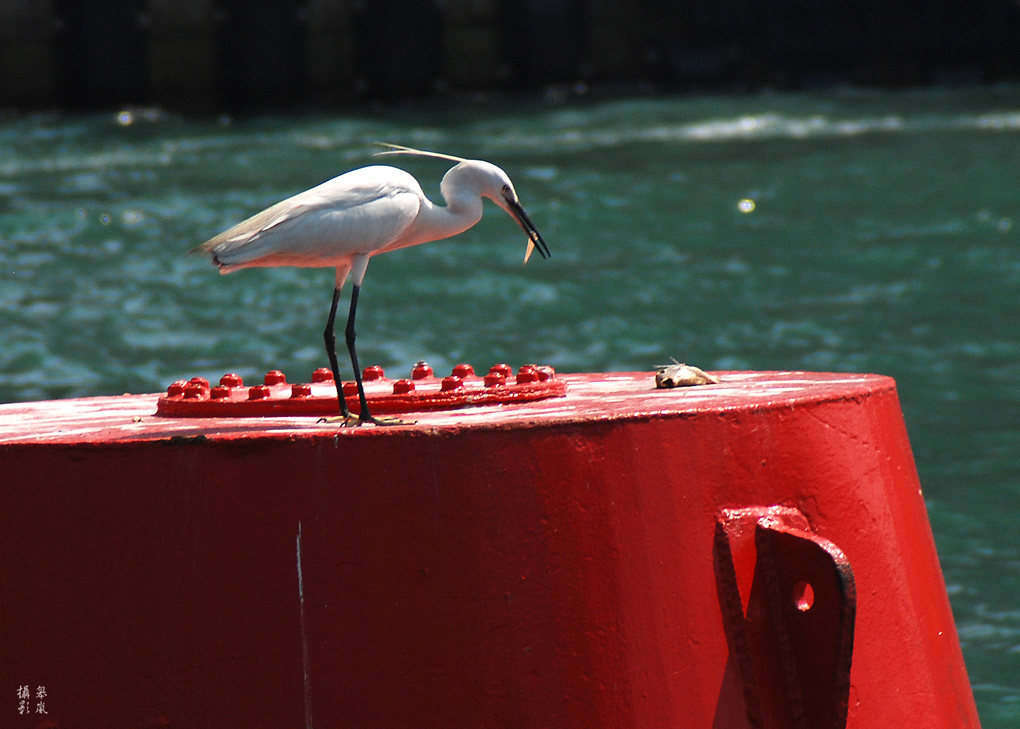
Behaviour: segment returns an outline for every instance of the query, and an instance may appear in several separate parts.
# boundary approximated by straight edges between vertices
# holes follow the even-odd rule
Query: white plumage
[[[345,423],[352,421],[342,391],[335,350],[334,324],[340,292],[349,275],[352,279],[353,287],[346,337],[358,387],[360,410],[358,422],[380,423],[368,413],[355,347],[354,322],[358,296],[370,257],[380,253],[453,236],[473,226],[482,218],[484,197],[494,201],[518,222],[528,237],[525,263],[536,248],[543,257],[549,257],[549,250],[522,207],[507,173],[490,163],[389,145],[389,149],[379,154],[411,154],[457,162],[443,177],[440,188],[447,207],[436,206],[426,197],[414,176],[395,167],[375,165],[353,170],[285,200],[236,225],[193,250],[209,255],[222,274],[249,267],[299,266],[336,268],[336,281],[333,300],[324,338],[337,387],[340,411]]]

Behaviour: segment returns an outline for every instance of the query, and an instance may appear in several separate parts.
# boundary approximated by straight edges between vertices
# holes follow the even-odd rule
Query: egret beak
[[[537,249],[543,258],[550,258],[550,253],[548,247],[535,227],[531,220],[518,201],[507,199],[507,210],[518,223],[528,236],[527,248],[524,260],[525,265],[527,263],[532,253]]]

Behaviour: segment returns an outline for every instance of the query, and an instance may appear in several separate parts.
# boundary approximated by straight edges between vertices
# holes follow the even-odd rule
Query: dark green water
[[[371,161],[371,140],[384,140],[491,160],[506,169],[554,254],[521,267],[525,237],[495,206],[478,227],[458,238],[382,256],[370,264],[359,311],[359,348],[364,363],[380,363],[394,374],[425,358],[439,371],[463,360],[484,368],[498,361],[548,363],[563,371],[650,369],[672,357],[708,368],[835,370],[884,373],[896,377],[984,727],[1013,727],[1020,718],[1020,168],[1020,87],[900,92],[833,91],[813,94],[683,98],[420,108],[346,118],[304,117],[202,123],[156,113],[78,118],[44,117],[0,122],[0,402],[160,390],[177,378],[236,371],[252,379],[278,367],[298,381],[326,362],[320,344],[333,278],[326,270],[251,270],[224,277],[186,251],[227,226],[290,194]],[[436,201],[445,163],[400,159]]]

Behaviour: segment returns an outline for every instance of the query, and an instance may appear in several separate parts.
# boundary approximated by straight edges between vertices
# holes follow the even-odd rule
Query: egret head
[[[470,160],[443,154],[418,150],[397,145],[386,144],[387,150],[377,154],[405,154],[443,159],[457,163],[455,179],[469,186],[472,192],[493,201],[515,219],[528,236],[527,246],[524,262],[526,263],[536,248],[544,259],[550,257],[549,249],[520,203],[512,182],[506,173],[494,164],[480,160]],[[444,196],[448,196],[445,189]]]
[[[476,180],[477,190],[480,195],[493,201],[517,221],[528,237],[527,247],[524,261],[527,262],[534,250],[538,251],[543,258],[549,258],[549,250],[530,218],[522,207],[512,182],[504,171],[491,163],[479,160],[466,160],[460,165],[470,168],[468,174]]]

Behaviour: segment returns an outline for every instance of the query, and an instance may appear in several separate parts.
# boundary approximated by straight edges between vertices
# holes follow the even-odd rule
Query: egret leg
[[[329,317],[323,334],[325,346],[331,367],[337,392],[340,415],[344,420],[351,419],[351,414],[346,403],[346,399],[343,393],[343,387],[339,372],[338,360],[336,352],[335,321],[341,290],[338,286],[334,291]],[[360,392],[360,375],[356,369],[356,378],[359,383]]]
[[[362,374],[356,351],[355,342],[356,337],[355,330],[355,322],[357,305],[361,286],[354,285],[351,297],[350,309],[345,332],[346,342],[351,359],[358,391],[361,421],[377,424],[382,424],[370,415],[362,379]]]
[[[360,411],[359,422],[364,423],[370,423],[376,425],[397,425],[414,423],[412,421],[402,421],[396,418],[384,417],[375,417],[370,414],[368,407],[362,379],[362,372],[358,360],[355,345],[355,321],[357,304],[360,290],[360,286],[355,285],[352,292],[350,311],[345,332],[347,344],[351,359],[358,391]]]

